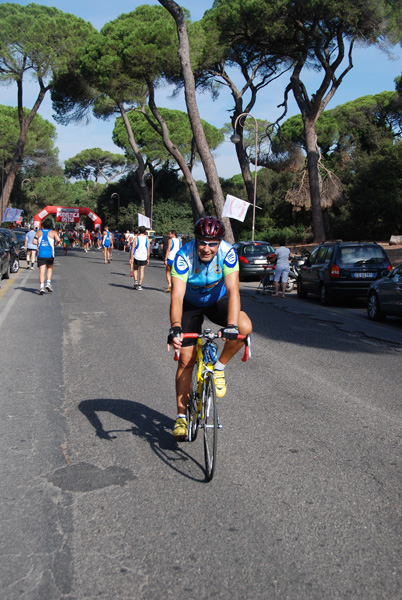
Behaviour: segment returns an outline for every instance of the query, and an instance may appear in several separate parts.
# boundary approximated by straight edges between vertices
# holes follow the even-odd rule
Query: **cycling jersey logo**
[[[213,270],[216,274],[220,274],[222,271],[221,266],[218,264],[216,264],[213,269]]]
[[[178,254],[175,259],[174,267],[177,274],[182,275],[186,273],[188,271],[189,267],[186,261],[182,256]]]
[[[234,248],[231,248],[227,254],[224,260],[224,263],[227,267],[232,268],[236,266],[237,262],[237,254]]]

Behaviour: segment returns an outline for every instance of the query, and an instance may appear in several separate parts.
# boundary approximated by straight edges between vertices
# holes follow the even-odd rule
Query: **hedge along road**
[[[166,352],[169,301],[162,262],[154,259],[146,270],[143,293],[132,291],[127,255],[115,251],[111,265],[104,265],[101,252],[74,250],[65,258],[57,248],[52,294],[38,295],[37,271],[21,271],[1,301],[0,317],[9,301],[6,317],[1,321],[1,412],[2,500],[1,575],[3,599],[114,598],[152,599],[169,598],[309,598],[401,598],[401,435],[400,431],[401,345],[359,332],[360,317],[339,327],[339,320],[322,318],[292,297],[281,302],[254,295],[253,285],[244,285],[243,306],[254,320],[253,358],[244,365],[237,356],[228,369],[228,395],[220,402],[223,427],[219,434],[217,471],[212,483],[204,483],[202,441],[177,446],[170,433],[175,417],[173,355]]]

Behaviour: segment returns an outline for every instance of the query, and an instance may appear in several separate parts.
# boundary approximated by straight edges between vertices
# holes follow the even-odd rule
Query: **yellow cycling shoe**
[[[224,370],[214,370],[214,376],[216,392],[216,397],[220,398],[224,397],[226,393],[226,387],[225,374]]]
[[[188,438],[188,428],[187,419],[183,417],[178,417],[176,420],[173,431],[173,434],[177,441],[186,441]]]

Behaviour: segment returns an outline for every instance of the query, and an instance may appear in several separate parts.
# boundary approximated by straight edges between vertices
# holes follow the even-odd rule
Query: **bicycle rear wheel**
[[[218,419],[216,393],[214,378],[212,373],[208,373],[205,378],[203,394],[203,409],[202,409],[204,425],[204,447],[205,461],[206,477],[209,482],[213,477],[216,466],[217,449]]]
[[[195,441],[198,431],[198,422],[197,399],[197,364],[195,364],[193,368],[192,375],[192,380],[190,393],[187,408],[188,432],[188,441],[190,442]]]

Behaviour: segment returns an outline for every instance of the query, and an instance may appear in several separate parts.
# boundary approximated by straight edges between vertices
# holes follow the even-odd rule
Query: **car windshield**
[[[275,250],[269,244],[265,244],[261,243],[259,244],[252,244],[244,246],[244,255],[247,256],[263,255],[265,256],[272,253]]]
[[[366,264],[382,264],[385,260],[384,254],[381,248],[377,246],[355,246],[351,247],[345,247],[340,249],[339,256],[339,262],[344,265],[349,265],[360,266]]]

